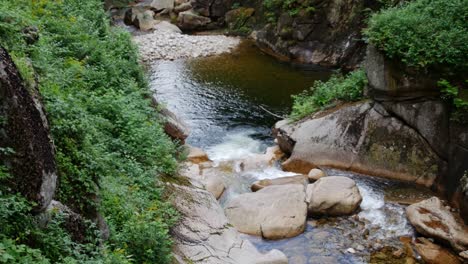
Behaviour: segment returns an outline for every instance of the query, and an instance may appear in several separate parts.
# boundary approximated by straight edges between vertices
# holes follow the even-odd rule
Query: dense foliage
[[[105,262],[110,263],[170,263],[171,242],[167,231],[176,219],[176,212],[161,198],[163,191],[156,176],[173,174],[176,169],[176,147],[163,132],[158,122],[159,118],[150,103],[147,84],[142,70],[137,61],[137,51],[130,41],[129,33],[111,27],[100,0],[37,0],[0,0],[0,45],[6,48],[14,59],[26,83],[33,85],[37,79],[51,125],[51,131],[56,146],[60,183],[55,198],[83,215],[91,218],[96,210],[103,214],[110,228],[110,239],[104,246],[98,247],[98,234],[90,231],[85,245],[73,242],[61,224],[59,215],[46,228],[38,228],[38,219],[29,214],[30,205],[18,195],[2,190],[0,214],[0,262],[14,263],[12,256],[18,263],[22,259],[33,259],[35,263]]]
[[[399,59],[408,65],[419,68],[435,68],[448,70],[454,73],[465,73],[468,69],[468,0],[416,0],[384,10],[373,15],[369,22],[368,29],[364,31],[370,42],[386,53],[389,57]]]
[[[293,96],[294,101],[291,116],[294,120],[297,120],[323,109],[334,105],[334,103],[341,101],[356,101],[362,99],[364,89],[367,84],[367,78],[365,72],[361,70],[357,70],[345,76],[341,75],[334,75],[327,82],[317,81],[314,83],[313,87],[297,95]]]

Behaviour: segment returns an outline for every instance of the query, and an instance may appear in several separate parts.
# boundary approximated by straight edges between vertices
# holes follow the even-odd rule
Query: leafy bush
[[[347,76],[337,75],[332,76],[328,81],[324,82],[320,81],[316,81],[311,89],[305,91],[300,94],[293,96],[294,101],[291,115],[291,119],[298,120],[327,107],[338,101],[356,101],[362,99],[364,89],[368,81],[365,72],[361,70],[357,70],[348,74]]]
[[[468,16],[468,4],[466,0],[415,0],[399,6],[387,9],[373,15],[365,32],[369,42],[385,52],[389,57],[399,59],[408,65],[419,68],[440,68],[456,73],[465,73],[468,69],[468,24],[466,20]]]
[[[27,79],[37,74],[39,88],[44,101],[57,151],[56,156],[60,179],[55,198],[85,216],[90,216],[97,210],[103,214],[111,231],[109,242],[100,248],[96,246],[98,234],[91,234],[87,244],[78,244],[62,229],[59,218],[44,229],[40,229],[35,218],[31,217],[27,205],[15,200],[22,198],[10,193],[0,199],[12,199],[12,207],[18,207],[10,212],[10,207],[3,207],[0,216],[17,226],[6,226],[0,230],[3,237],[14,240],[21,236],[20,242],[39,251],[52,262],[82,263],[96,261],[100,263],[128,263],[132,261],[139,263],[170,263],[171,241],[168,231],[176,219],[176,212],[161,198],[164,190],[160,186],[157,175],[172,175],[177,167],[177,148],[164,133],[159,122],[160,118],[151,105],[148,85],[137,59],[137,51],[131,42],[128,33],[111,27],[100,0],[69,0],[65,1],[47,0],[32,1],[26,0],[0,0],[0,44],[13,54],[16,62]],[[37,41],[28,43],[24,31],[25,27],[36,27],[39,37]]]

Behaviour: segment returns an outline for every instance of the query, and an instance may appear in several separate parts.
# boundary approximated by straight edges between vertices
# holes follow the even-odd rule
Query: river
[[[291,173],[281,171],[279,165],[258,168],[242,172],[235,169],[236,160],[264,152],[267,147],[274,145],[270,127],[282,117],[289,113],[292,102],[291,95],[296,94],[312,86],[315,81],[328,79],[332,72],[316,67],[307,67],[280,62],[262,53],[248,41],[243,41],[239,48],[229,54],[212,57],[169,61],[157,61],[151,65],[151,82],[156,98],[188,124],[192,131],[186,143],[205,149],[215,163],[232,161],[234,169],[223,175],[227,188],[220,202],[223,206],[232,196],[249,191],[251,183],[259,179],[285,176]],[[365,263],[374,262],[376,257],[392,258],[392,252],[403,247],[404,237],[410,238],[415,234],[406,219],[402,203],[426,198],[432,195],[429,191],[412,185],[334,170],[326,169],[329,175],[341,175],[353,178],[357,183],[363,198],[360,211],[356,216],[348,217],[309,219],[306,232],[294,238],[272,241],[245,235],[260,250],[265,252],[274,248],[284,251],[292,264],[311,263]],[[371,254],[378,251],[380,255]]]

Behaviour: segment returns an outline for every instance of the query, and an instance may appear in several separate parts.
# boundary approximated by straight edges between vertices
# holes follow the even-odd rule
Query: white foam
[[[216,162],[238,160],[247,158],[253,155],[262,153],[263,145],[260,141],[253,139],[250,135],[255,132],[252,130],[245,130],[240,132],[233,132],[226,135],[222,143],[211,147],[207,149],[207,153],[211,160]]]

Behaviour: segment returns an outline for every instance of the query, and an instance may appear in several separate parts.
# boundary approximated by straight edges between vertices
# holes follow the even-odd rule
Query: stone
[[[175,13],[178,13],[190,10],[191,8],[192,10],[192,6],[191,3],[187,2],[188,3],[183,3],[175,7],[174,10]]]
[[[460,251],[459,256],[466,260],[468,260],[468,250],[466,251],[461,252]]]
[[[183,30],[191,30],[200,29],[206,27],[210,22],[211,24],[211,19],[207,17],[201,16],[195,13],[191,10],[187,10],[189,11],[180,12],[177,19],[177,23],[179,27]]]
[[[445,208],[440,199],[436,197],[431,198],[409,206],[406,209],[407,216],[410,222],[419,233],[425,236],[433,238],[452,246],[452,248],[458,252],[468,250],[468,228],[463,223],[459,217]]]
[[[218,176],[212,175],[208,175],[203,181],[205,185],[205,189],[211,193],[212,193],[215,198],[218,199],[221,197],[224,192],[225,188],[225,185],[221,178]]]
[[[184,144],[185,140],[188,136],[190,132],[190,131],[187,125],[181,120],[172,112],[166,108],[164,108],[160,111],[165,120],[164,125],[164,129],[165,133],[170,136],[172,140],[178,141],[182,144]]]
[[[281,252],[277,250],[272,250],[266,254],[262,254],[246,239],[241,238],[239,234],[229,223],[221,207],[214,197],[207,191],[189,187],[171,184],[167,188],[172,189],[173,196],[171,202],[180,214],[180,219],[172,229],[174,244],[174,253],[175,263],[224,264],[236,264],[240,263],[253,264],[263,263],[286,264],[288,263],[286,256]]]
[[[226,205],[225,210],[227,216],[231,224],[239,231],[243,233],[259,236],[268,239],[279,239],[293,237],[299,235],[305,230],[307,211],[307,205],[305,201],[305,194],[303,186],[296,184],[290,184],[286,185],[273,185],[253,193],[247,193],[241,194],[231,199]]]
[[[150,5],[153,8],[159,11],[160,10],[166,9],[170,9],[174,7],[174,0],[153,0]]]
[[[178,33],[182,33],[182,32],[177,26],[166,21],[157,21],[153,28],[156,31],[160,31]]]
[[[400,120],[388,114],[379,103],[364,101],[355,103],[345,104],[315,114],[307,119],[294,123],[278,124],[276,129],[280,147],[285,146],[284,153],[291,152],[291,156],[283,165],[283,169],[301,173],[308,173],[310,169],[321,166],[354,171],[365,174],[394,179],[413,182],[429,187],[433,185],[443,162],[419,133]]]
[[[210,160],[207,154],[202,149],[192,146],[189,145],[188,147],[188,151],[187,160],[188,160],[193,163],[197,164],[205,162],[210,161]]]
[[[251,185],[251,190],[254,192],[258,191],[266,187],[274,185],[278,185],[295,184],[301,185],[305,187],[308,183],[308,178],[304,175],[297,175],[295,176],[290,176],[271,179],[267,179],[259,180],[255,182]]]
[[[25,198],[34,203],[33,212],[38,213],[43,212],[50,204],[55,192],[57,180],[57,171],[55,159],[55,148],[50,133],[48,121],[36,87],[26,87],[19,72],[12,59],[5,49],[0,46],[0,115],[3,120],[0,125],[0,148],[8,148],[15,152],[9,155],[1,154],[1,165],[6,166],[12,178],[8,183],[13,192],[22,194]]]
[[[454,254],[438,245],[435,244],[424,238],[419,238],[414,244],[415,249],[426,263],[437,264],[461,264],[461,261]]]
[[[320,179],[313,184],[308,185],[307,188],[308,213],[315,216],[320,215],[338,216],[351,214],[357,210],[362,200],[362,198],[358,188],[353,180],[349,178],[340,176],[328,176]]]
[[[326,176],[325,172],[319,169],[315,168],[311,170],[310,170],[308,174],[308,178],[310,182],[314,182],[320,179],[321,178]]]
[[[132,25],[143,31],[147,31],[153,29],[153,27],[156,23],[154,16],[155,15],[154,11],[145,9],[140,7],[134,7],[129,9],[128,9],[126,13],[125,12],[124,22],[128,25]]]

